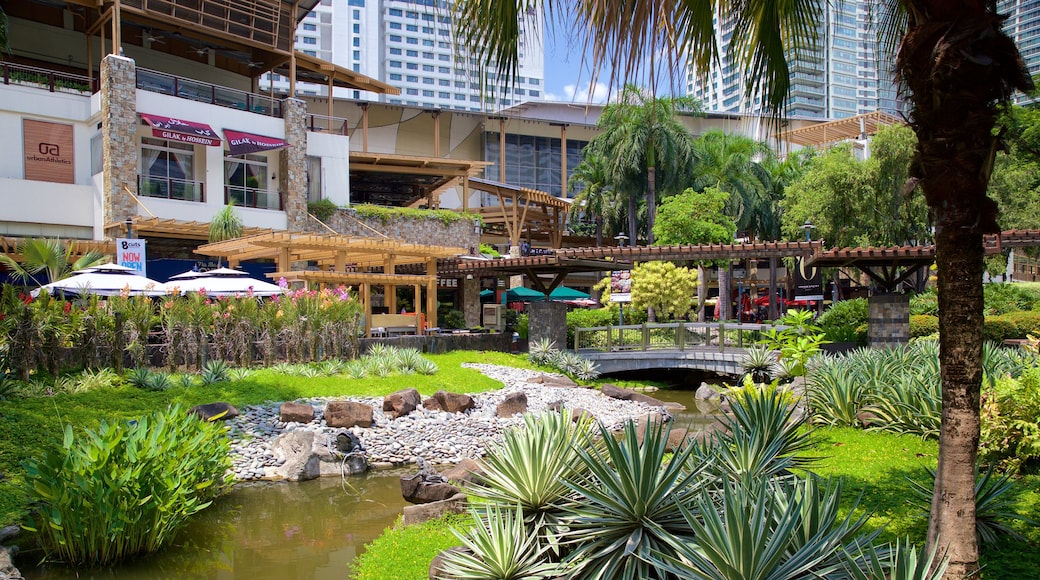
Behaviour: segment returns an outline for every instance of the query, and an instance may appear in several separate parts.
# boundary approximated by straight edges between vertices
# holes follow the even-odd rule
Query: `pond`
[[[342,580],[349,577],[355,557],[397,519],[406,503],[401,497],[399,477],[409,471],[396,469],[347,478],[326,478],[302,483],[266,482],[243,484],[195,517],[173,547],[161,553],[109,569],[76,572],[61,566],[30,567],[34,554],[22,554],[17,562],[26,578],[51,580],[92,579],[144,580],[171,579],[245,579],[280,578],[306,580]]]

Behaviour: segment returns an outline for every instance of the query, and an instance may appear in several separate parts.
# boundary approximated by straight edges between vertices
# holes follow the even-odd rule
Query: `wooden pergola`
[[[880,127],[904,123],[897,117],[880,111],[876,111],[842,119],[816,124],[809,126],[781,132],[775,136],[778,140],[787,142],[789,146],[793,144],[809,147],[823,147],[840,142],[876,134]]]
[[[490,228],[503,227],[512,247],[518,246],[525,228],[529,230],[537,228],[547,234],[552,248],[561,248],[564,228],[572,204],[571,200],[555,197],[545,192],[471,177],[466,180],[466,190],[475,189],[495,195],[499,203],[495,206],[482,207],[476,210],[483,220],[485,225]]]
[[[183,240],[209,240],[209,222],[188,221],[166,218],[138,216],[131,217],[131,229],[137,237],[167,238]],[[122,237],[125,233],[126,221],[109,222],[105,225],[106,235],[113,238]],[[241,230],[243,236],[250,236],[262,233],[269,233],[275,231],[269,228],[245,227]]]
[[[463,254],[468,250],[461,248],[412,244],[382,238],[357,237],[334,234],[320,234],[277,232],[268,232],[204,245],[195,250],[197,254],[226,258],[232,267],[245,260],[272,259],[276,262],[276,272],[267,275],[273,279],[285,278],[289,282],[299,281],[310,287],[345,285],[357,287],[364,306],[366,336],[371,336],[372,321],[371,286],[383,286],[385,295],[385,305],[391,313],[396,310],[396,286],[412,286],[415,293],[415,309],[419,312],[421,289],[425,286],[427,294],[425,314],[428,327],[437,327],[437,260]],[[292,262],[317,262],[318,270],[292,270]],[[397,266],[425,267],[422,274],[397,274]]]
[[[439,196],[446,189],[462,183],[464,190],[462,197],[463,205],[462,211],[468,211],[468,196],[467,179],[482,172],[489,162],[459,159],[362,152],[350,152],[349,166],[352,203],[373,203],[381,205],[416,207],[425,200],[427,206],[432,209],[439,207]],[[363,141],[367,142],[367,127],[363,126]]]

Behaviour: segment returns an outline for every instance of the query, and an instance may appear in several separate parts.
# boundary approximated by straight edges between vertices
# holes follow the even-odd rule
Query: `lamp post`
[[[619,301],[619,339],[619,343],[623,343],[622,337],[623,335],[623,331],[620,327],[623,327],[623,308],[624,302]],[[617,247],[624,247],[626,242],[629,238],[624,232],[621,232],[613,238],[617,241]]]
[[[629,238],[623,231],[613,238],[617,241],[618,247],[624,247],[626,242]]]
[[[131,217],[127,217],[125,220],[126,231],[126,235],[128,239],[133,238],[132,229],[133,222]]]
[[[816,228],[808,218],[802,227],[805,232],[805,242],[811,242],[811,234],[812,230]]]

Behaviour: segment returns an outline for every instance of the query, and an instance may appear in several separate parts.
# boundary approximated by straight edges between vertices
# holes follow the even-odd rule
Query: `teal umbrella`
[[[480,291],[479,297],[482,302],[486,302],[493,301],[495,293],[493,290],[486,289]]]
[[[516,287],[508,290],[505,294],[505,302],[524,302],[545,301],[545,294],[525,287]]]
[[[565,286],[560,286],[550,292],[550,299],[563,301],[589,299],[591,298],[590,294]]]

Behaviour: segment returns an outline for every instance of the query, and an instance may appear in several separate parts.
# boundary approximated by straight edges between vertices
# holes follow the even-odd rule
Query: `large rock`
[[[273,470],[272,477],[295,481],[303,481],[325,476],[352,475],[365,472],[368,466],[366,456],[358,438],[345,429],[326,434],[303,429],[286,432],[271,443],[271,449],[276,459],[283,460],[282,464]],[[340,449],[349,449],[349,452],[341,452]]]
[[[20,534],[21,528],[17,525],[9,525],[0,529],[0,545],[16,537]]]
[[[462,484],[477,483],[481,481],[484,471],[480,464],[474,460],[469,458],[465,458],[456,465],[442,472],[441,475],[449,481]]]
[[[463,553],[471,553],[468,549],[463,546],[455,546],[441,552],[432,560],[428,572],[428,576],[429,580],[443,580],[448,577],[445,572],[444,567],[444,563],[445,555],[450,552]],[[421,507],[419,506],[410,506],[413,507]]]
[[[366,404],[349,401],[332,401],[327,404],[324,415],[327,426],[338,428],[350,428],[355,426],[365,428],[371,427],[373,423],[373,411],[372,407]]]
[[[501,418],[507,418],[512,417],[518,414],[522,414],[526,412],[528,408],[528,402],[526,394],[522,392],[517,392],[507,395],[503,402],[498,405],[496,409],[497,416]]]
[[[414,504],[423,504],[446,500],[461,492],[457,487],[445,481],[443,477],[438,475],[432,477],[427,474],[421,472],[416,474],[400,478],[402,497],[407,501]]]
[[[665,402],[648,395],[607,383],[602,385],[601,389],[601,393],[606,396],[621,400],[644,403],[650,406],[661,407],[667,406]]]
[[[693,436],[687,428],[673,426],[669,431],[667,447],[667,451],[674,452],[678,451],[686,442],[688,438]],[[638,440],[642,445],[649,422],[660,423],[664,421],[664,417],[658,413],[653,413],[640,418],[636,424],[636,431]]]
[[[448,514],[461,514],[467,511],[467,502],[465,493],[459,493],[447,499],[423,504],[404,506],[402,512],[402,524],[407,525],[416,525],[434,519],[440,518]]]
[[[314,419],[315,413],[313,406],[309,404],[290,402],[286,402],[281,404],[279,411],[279,421],[284,422],[309,423]]]
[[[475,403],[472,397],[468,395],[449,392],[441,390],[435,393],[423,402],[423,406],[427,409],[445,411],[451,413],[461,413],[474,408]]]
[[[720,393],[703,381],[702,383],[695,393],[695,398],[698,400],[711,400],[720,398]]]
[[[421,396],[416,389],[412,388],[398,391],[385,396],[382,409],[394,419],[407,415],[416,409],[421,403]]]
[[[17,568],[13,564],[11,551],[12,549],[0,546],[0,580],[23,580],[23,577]]]
[[[189,413],[197,415],[201,419],[205,421],[222,420],[228,420],[236,417],[240,414],[236,407],[227,402],[215,402],[207,404],[195,406],[190,409]]]
[[[568,377],[560,375],[554,375],[542,374],[531,378],[526,382],[540,384],[550,387],[565,388],[571,388],[581,386]]]

